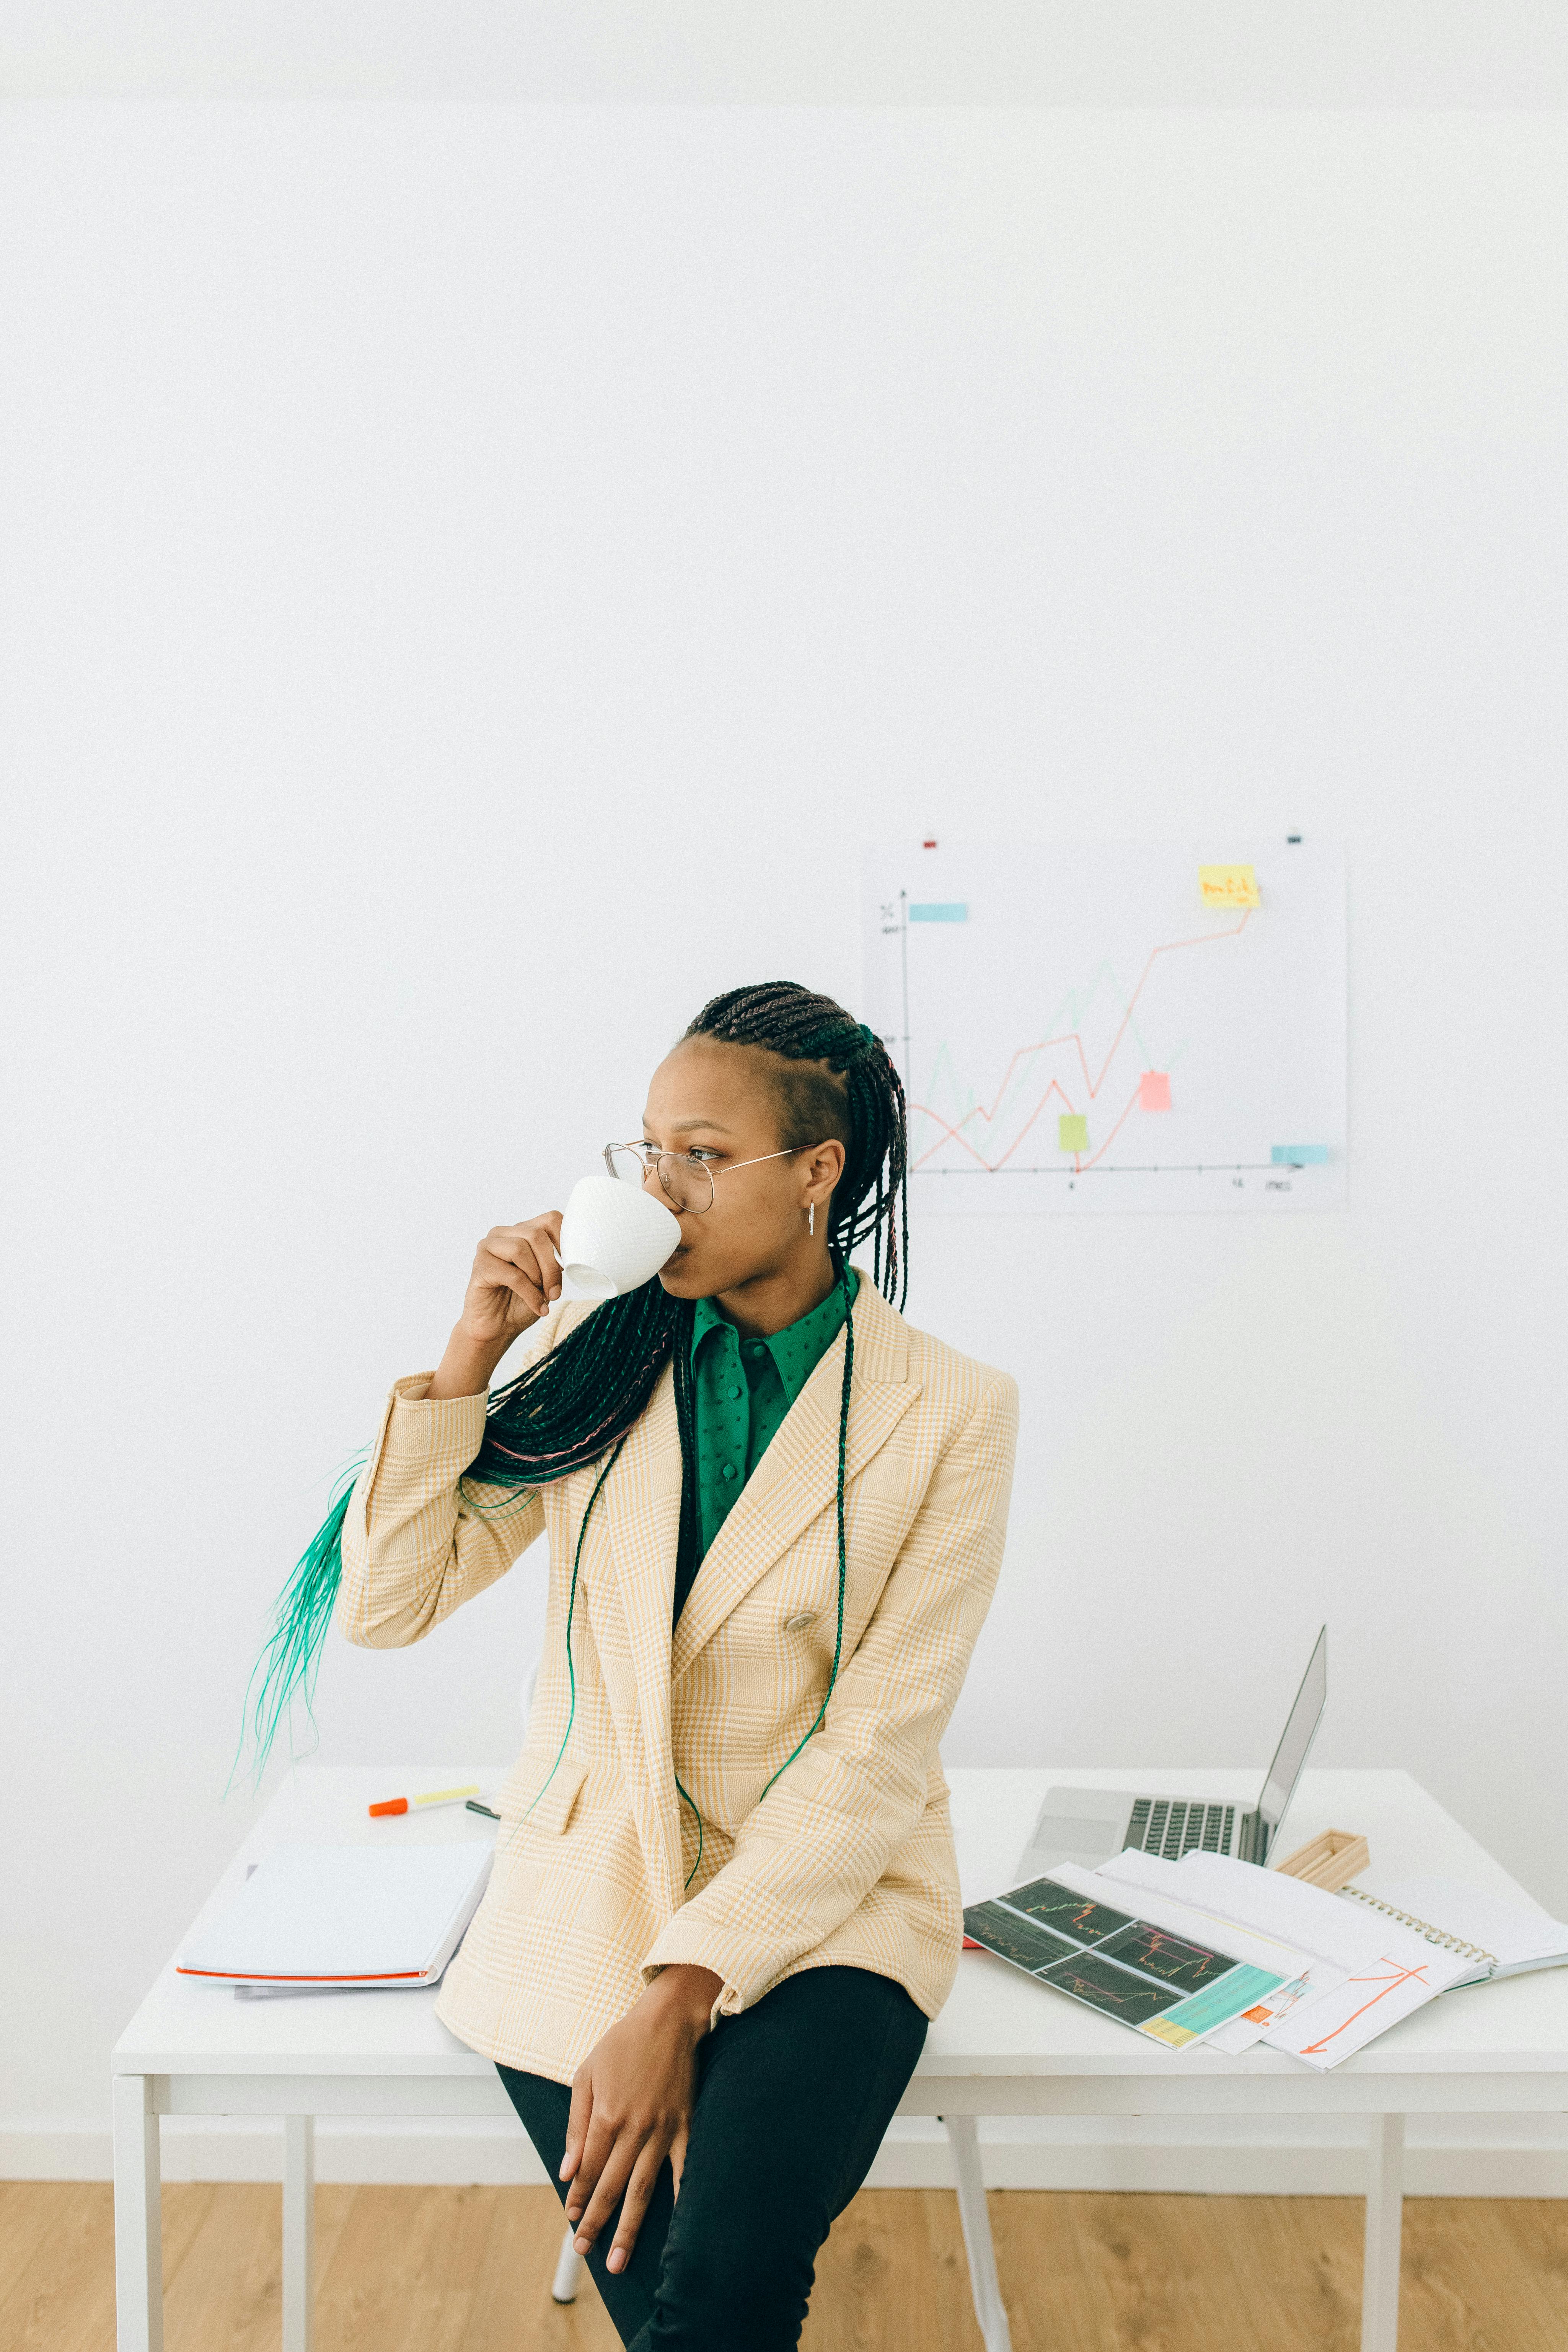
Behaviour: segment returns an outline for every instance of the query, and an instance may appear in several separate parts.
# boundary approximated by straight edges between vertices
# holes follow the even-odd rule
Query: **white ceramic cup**
[[[558,1252],[565,1276],[584,1295],[604,1299],[631,1291],[649,1280],[668,1260],[681,1240],[679,1222],[673,1213],[646,1191],[606,1175],[591,1175],[581,1180],[571,1192],[563,1218]]]

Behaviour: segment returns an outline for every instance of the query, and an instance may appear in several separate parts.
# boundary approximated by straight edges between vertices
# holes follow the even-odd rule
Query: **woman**
[[[681,1242],[658,1278],[626,1298],[561,1307],[555,1211],[487,1234],[439,1369],[398,1381],[341,1519],[341,1628],[372,1647],[418,1640],[548,1530],[552,1555],[544,1654],[522,1754],[502,1790],[496,1866],[437,2005],[451,2032],[492,2059],[552,2179],[624,2343],[752,2352],[797,2344],[820,2243],[864,2178],[955,1973],[963,1923],[939,1747],[1000,1569],[1016,1428],[1016,1383],[917,1331],[847,1262],[851,1245],[873,1239],[873,1275],[895,1290],[906,1232],[903,1090],[883,1045],[831,1001],[783,983],[732,992],[710,1003],[653,1076],[641,1138],[609,1155],[677,1213]],[[535,1335],[521,1374],[489,1397],[496,1365],[522,1332]]]

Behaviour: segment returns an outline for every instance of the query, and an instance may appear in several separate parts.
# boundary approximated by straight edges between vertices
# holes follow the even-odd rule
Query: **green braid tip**
[[[313,1694],[321,1654],[342,1579],[342,1533],[357,1475],[370,1450],[366,1446],[339,1473],[327,1517],[301,1557],[276,1604],[270,1631],[250,1676],[243,1706],[240,1738],[225,1792],[231,1790],[248,1739],[253,1750],[249,1777],[253,1788],[258,1786],[283,1720],[289,1719],[292,1758],[292,1700],[298,1691],[314,1731]]]

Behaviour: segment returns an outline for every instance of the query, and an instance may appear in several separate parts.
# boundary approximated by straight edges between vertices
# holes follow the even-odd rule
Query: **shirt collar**
[[[764,1340],[791,1405],[836,1338],[845,1319],[844,1288],[837,1282],[827,1296],[805,1315]],[[738,1347],[741,1336],[710,1297],[696,1300],[689,1354],[694,1366],[700,1347],[714,1328],[728,1332]],[[858,1269],[850,1266],[848,1283],[852,1303],[859,1286]]]

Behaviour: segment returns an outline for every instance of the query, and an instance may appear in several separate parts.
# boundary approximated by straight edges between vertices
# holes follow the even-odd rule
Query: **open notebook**
[[[449,1843],[389,1848],[363,1845],[282,1847],[263,1857],[226,1910],[194,1934],[176,1962],[177,1972],[236,1986],[416,1990],[437,1982],[481,1899],[493,1857],[493,1844],[482,1836]]]
[[[1374,1879],[1363,1873],[1363,1883],[1347,1886],[1342,1893],[1394,1920],[1471,1965],[1458,1983],[1472,1983],[1568,1963],[1568,1926],[1468,1884],[1435,1875],[1396,1880]]]

